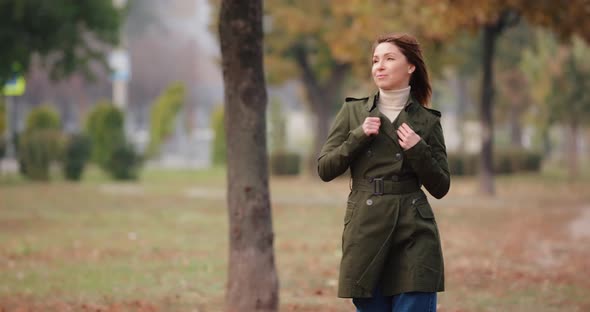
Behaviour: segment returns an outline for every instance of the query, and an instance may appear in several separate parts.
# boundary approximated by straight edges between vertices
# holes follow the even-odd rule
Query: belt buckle
[[[373,178],[374,188],[374,195],[383,195],[384,193],[384,187],[383,178]]]

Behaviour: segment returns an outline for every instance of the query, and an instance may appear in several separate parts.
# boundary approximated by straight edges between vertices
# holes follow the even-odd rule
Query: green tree
[[[90,63],[95,60],[104,64],[104,44],[111,45],[117,44],[122,13],[113,7],[112,1],[106,0],[91,0],[79,1],[57,0],[50,1],[36,0],[2,0],[0,4],[0,40],[3,44],[0,50],[0,85],[12,77],[14,64],[19,64],[21,72],[26,72],[29,67],[32,55],[37,54],[51,66],[51,76],[55,79],[63,77],[76,71],[90,73]]]
[[[154,105],[152,106],[150,118],[150,141],[148,150],[148,154],[153,155],[159,152],[160,147],[167,137],[173,133],[177,116],[185,103],[185,88],[183,82],[178,82],[173,84],[157,98]]]

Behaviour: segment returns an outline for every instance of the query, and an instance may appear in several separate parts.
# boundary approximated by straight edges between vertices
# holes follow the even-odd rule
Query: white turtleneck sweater
[[[382,113],[392,122],[395,120],[401,111],[405,106],[409,97],[411,87],[409,86],[403,89],[393,90],[387,90],[379,89],[379,98],[378,107],[381,113]]]

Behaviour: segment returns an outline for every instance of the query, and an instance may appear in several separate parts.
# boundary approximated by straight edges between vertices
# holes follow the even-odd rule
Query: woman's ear
[[[415,67],[414,65],[410,65],[408,68],[408,73],[411,74],[414,72],[415,68]]]

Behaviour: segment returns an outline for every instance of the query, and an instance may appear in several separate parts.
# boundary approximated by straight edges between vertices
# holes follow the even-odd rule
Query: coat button
[[[372,199],[367,199],[366,204],[370,206],[370,205],[374,204],[373,203]]]
[[[402,157],[401,153],[396,153],[395,155],[395,159],[399,161],[400,159],[401,161]]]
[[[372,151],[370,150],[367,151],[367,156],[370,157],[372,156]]]

